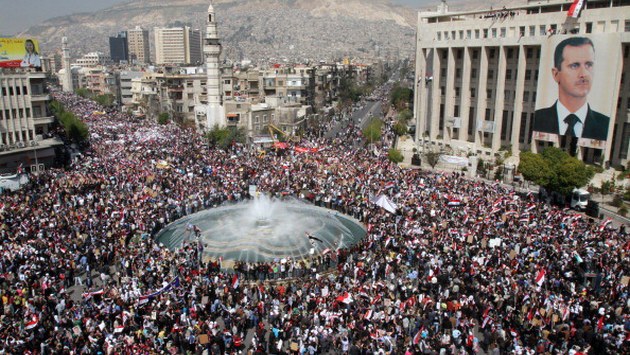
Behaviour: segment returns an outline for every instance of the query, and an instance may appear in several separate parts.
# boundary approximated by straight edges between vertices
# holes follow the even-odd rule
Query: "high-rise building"
[[[630,130],[630,81],[621,74],[630,72],[630,7],[627,2],[594,1],[530,0],[520,5],[496,10],[451,12],[444,0],[436,12],[421,12],[418,17],[414,114],[417,126],[415,139],[425,147],[449,150],[465,155],[475,154],[485,159],[493,159],[498,152],[508,152],[517,157],[523,151],[541,152],[547,146],[561,147],[581,160],[606,165],[628,165]],[[563,113],[577,115],[578,121],[565,121]],[[572,58],[576,52],[583,53],[585,60]],[[572,67],[576,72],[574,79],[567,76]],[[566,82],[574,82],[575,88],[567,87]]]
[[[110,53],[111,60],[115,63],[127,62],[129,60],[129,56],[127,36],[127,32],[123,31],[118,33],[117,37],[109,37]]]
[[[150,63],[150,54],[149,31],[145,30],[138,26],[133,29],[129,29],[127,32],[127,38],[129,53],[129,61],[132,63]]]
[[[202,40],[201,31],[192,29],[187,26],[182,27],[166,28],[154,28],[156,64],[199,64],[203,63],[202,48]]]

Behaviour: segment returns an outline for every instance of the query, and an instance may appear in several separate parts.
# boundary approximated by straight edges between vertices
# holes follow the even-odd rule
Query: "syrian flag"
[[[232,277],[231,285],[233,289],[234,289],[238,288],[239,284],[240,284],[238,275],[236,274],[235,273]]]
[[[494,202],[492,206],[495,208],[497,208],[501,205],[503,201],[502,198],[497,199],[495,202]]]
[[[422,337],[422,333],[424,329],[424,326],[420,328],[417,333],[414,337],[413,340],[413,344],[416,345],[421,342]]]
[[[17,174],[22,174],[23,172],[23,163],[19,163],[21,164],[17,167]]]
[[[532,211],[534,208],[535,210],[536,204],[534,203],[528,203],[526,208],[525,211],[528,212]]]
[[[612,222],[612,218],[608,218],[600,225],[599,230],[600,232],[604,231],[608,225]]]
[[[364,319],[370,320],[370,319],[372,316],[373,311],[370,309],[369,309],[365,312],[364,317]]]
[[[341,302],[347,304],[349,304],[354,301],[353,300],[351,294],[347,292],[344,292],[344,293],[336,298],[336,301]]]
[[[118,326],[116,326],[114,330],[114,333],[122,333],[124,329],[124,326],[122,325]]]
[[[385,184],[385,189],[389,189],[394,187],[396,185],[394,181],[391,181]]]
[[[545,277],[546,273],[545,269],[541,269],[537,274],[535,281],[538,286],[541,287],[545,280]]]
[[[38,318],[37,316],[33,316],[31,320],[31,321],[25,323],[24,328],[26,330],[30,330],[35,328],[38,324]]]
[[[104,290],[102,289],[99,290],[91,292],[87,292],[82,294],[83,298],[89,299],[90,298],[97,295],[102,295],[104,294]]]
[[[580,11],[584,3],[584,0],[574,0],[572,5],[571,5],[567,14],[567,17],[578,18],[579,16]]]
[[[460,206],[461,204],[461,200],[454,198],[449,198],[447,204],[447,206]]]

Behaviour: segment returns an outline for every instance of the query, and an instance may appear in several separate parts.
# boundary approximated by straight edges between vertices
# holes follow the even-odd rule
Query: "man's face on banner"
[[[586,44],[579,46],[566,46],[563,50],[563,58],[560,70],[553,68],[552,73],[555,81],[558,83],[561,97],[566,96],[577,98],[585,98],[590,91],[592,85],[592,81],[594,62],[594,51],[592,45]]]

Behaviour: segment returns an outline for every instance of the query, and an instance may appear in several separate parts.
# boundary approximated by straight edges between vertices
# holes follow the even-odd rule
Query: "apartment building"
[[[149,31],[137,26],[133,29],[129,29],[127,32],[127,39],[129,58],[130,63],[134,63],[143,64],[150,63],[150,52]]]
[[[45,166],[53,162],[55,155],[55,148],[62,145],[61,141],[47,137],[50,128],[54,121],[54,117],[47,109],[47,104],[52,100],[45,87],[46,73],[27,69],[0,69],[0,173],[14,173],[18,166],[22,165],[23,170],[41,171]]]
[[[154,28],[155,57],[156,64],[190,64],[197,65],[203,63],[202,38],[202,34],[200,30],[194,30],[190,27],[184,25],[183,27],[163,28]]]

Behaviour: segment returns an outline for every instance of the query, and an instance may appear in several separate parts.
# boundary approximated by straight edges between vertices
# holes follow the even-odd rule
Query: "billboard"
[[[568,151],[571,155],[578,156],[590,148],[606,151],[606,156],[609,155],[616,108],[622,65],[621,40],[618,34],[593,34],[588,36],[570,35],[554,35],[549,37],[542,43],[537,91],[536,108],[533,126],[533,140],[550,142]]]
[[[23,67],[40,68],[41,66],[39,47],[38,41],[33,39],[23,38],[0,38],[0,68],[18,68]]]

